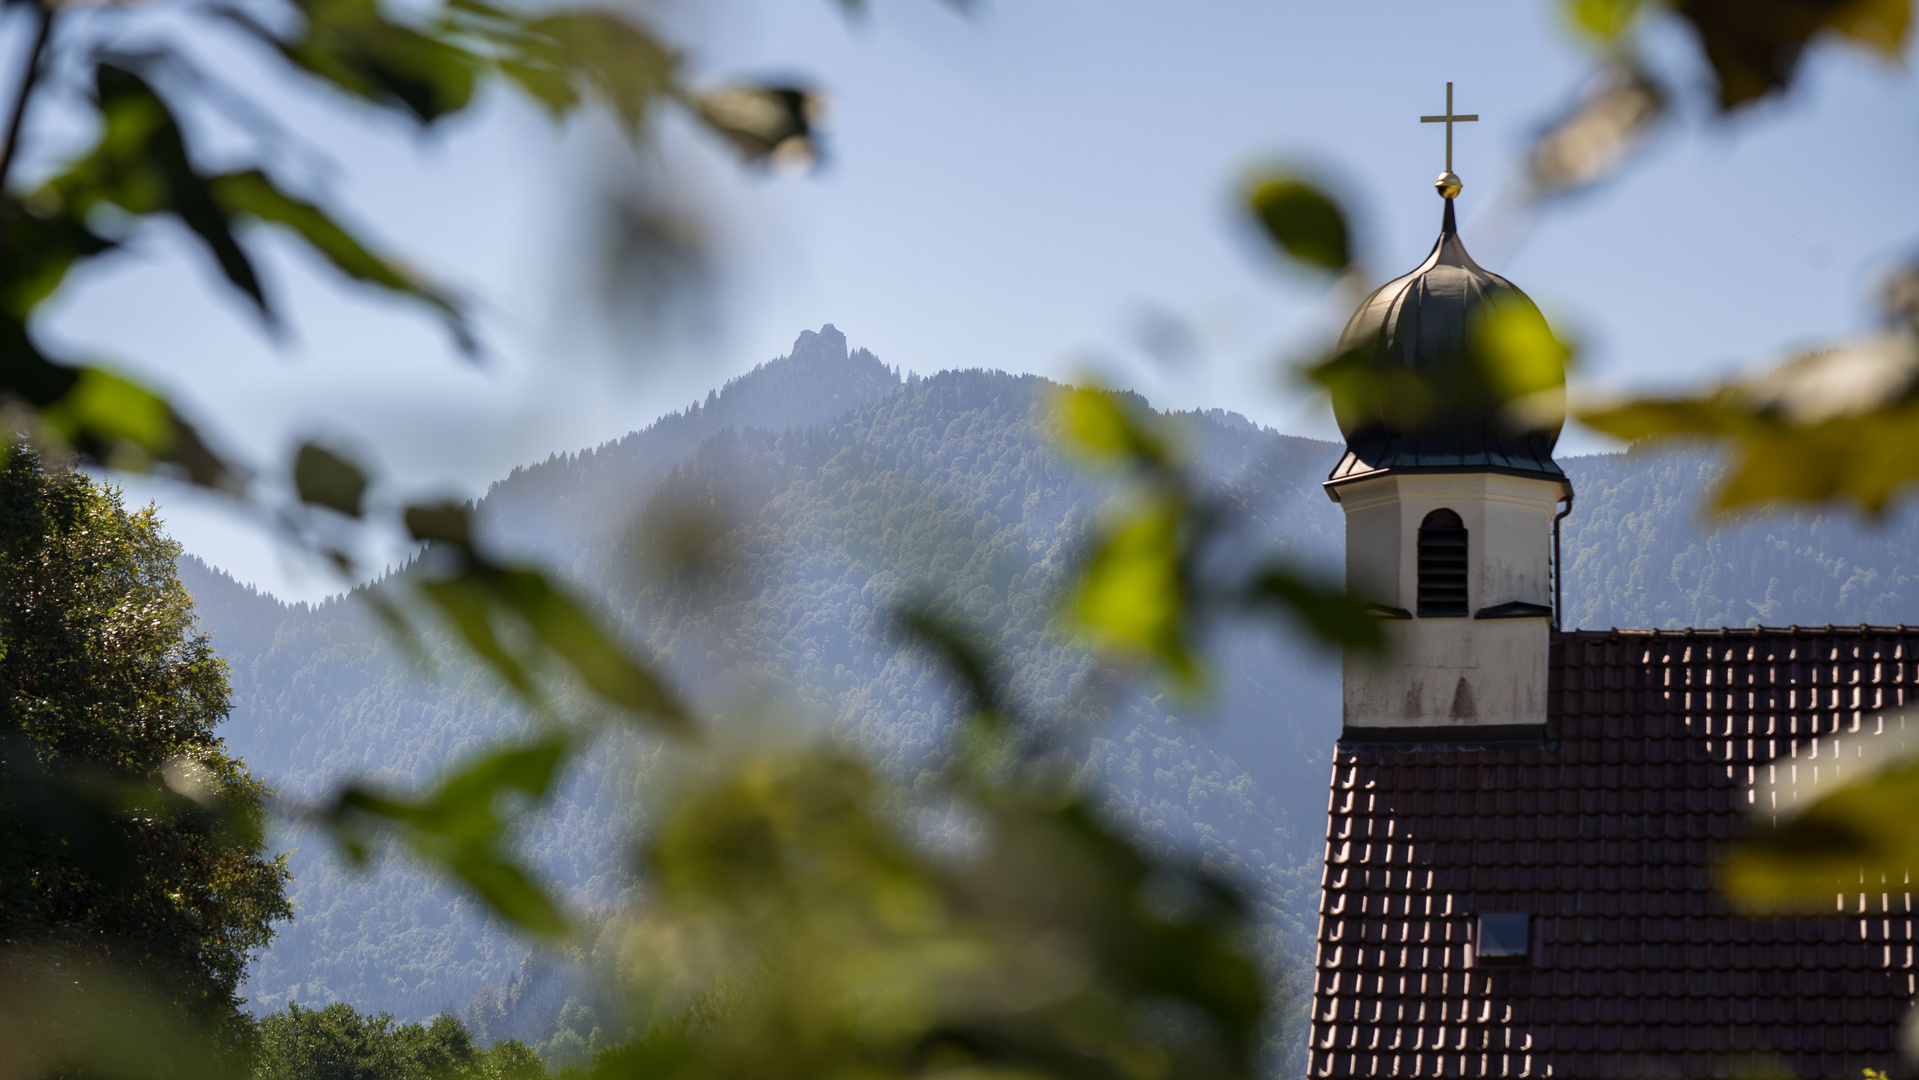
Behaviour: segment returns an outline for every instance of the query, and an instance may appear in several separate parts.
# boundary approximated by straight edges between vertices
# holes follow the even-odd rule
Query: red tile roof
[[[1314,1001],[1312,1076],[1722,1076],[1751,1070],[1760,1056],[1777,1055],[1800,1077],[1859,1077],[1862,1067],[1887,1067],[1916,981],[1911,884],[1876,882],[1835,898],[1834,916],[1743,917],[1710,888],[1713,861],[1745,831],[1752,783],[1776,769],[1827,767],[1848,740],[1904,721],[1875,715],[1919,698],[1919,626],[1555,633],[1545,737],[1518,743],[1342,743],[1335,754]],[[1476,915],[1524,911],[1532,924],[1529,961],[1474,960]]]

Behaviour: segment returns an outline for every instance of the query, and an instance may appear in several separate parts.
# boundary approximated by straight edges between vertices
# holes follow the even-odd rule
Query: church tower
[[[1515,401],[1502,340],[1547,340],[1538,307],[1509,281],[1476,265],[1458,236],[1453,201],[1461,188],[1450,162],[1450,121],[1469,118],[1451,115],[1445,116],[1449,166],[1436,185],[1444,201],[1442,229],[1431,254],[1415,269],[1372,292],[1353,315],[1340,339],[1335,411],[1348,448],[1323,487],[1345,512],[1347,588],[1384,618],[1388,648],[1382,657],[1349,651],[1344,664],[1343,706],[1345,739],[1403,741],[1437,728],[1441,737],[1521,737],[1542,731],[1546,719],[1549,640],[1555,617],[1554,551],[1557,522],[1571,507],[1573,488],[1551,455],[1564,420],[1564,362],[1553,355],[1542,379],[1537,356],[1528,357],[1531,394]]]
[[[1307,1072],[1312,1078],[1482,1078],[1727,1077],[1754,1070],[1821,1080],[1900,1073],[1919,984],[1913,893],[1850,869],[1836,874],[1840,910],[1798,915],[1740,909],[1718,889],[1726,859],[1793,798],[1775,792],[1873,748],[1911,744],[1910,710],[1919,709],[1919,626],[1561,630],[1554,625],[1553,531],[1573,492],[1552,454],[1564,417],[1564,367],[1549,343],[1538,309],[1509,282],[1477,266],[1462,246],[1449,200],[1437,245],[1420,267],[1371,294],[1350,321],[1329,374],[1347,450],[1324,486],[1346,513],[1349,590],[1377,605],[1392,651],[1346,657],[1343,732],[1333,749]],[[1437,187],[1448,200],[1460,190],[1449,163]]]

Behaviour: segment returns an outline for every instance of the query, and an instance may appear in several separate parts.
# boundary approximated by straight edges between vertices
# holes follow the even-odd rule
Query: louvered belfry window
[[[1467,586],[1467,532],[1460,517],[1450,509],[1439,509],[1428,514],[1422,522],[1418,536],[1418,575],[1417,616],[1422,617],[1465,617],[1468,613]]]

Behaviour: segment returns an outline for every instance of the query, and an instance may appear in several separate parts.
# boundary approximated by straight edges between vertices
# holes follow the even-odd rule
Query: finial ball
[[[1449,170],[1440,175],[1435,182],[1435,188],[1442,197],[1449,200],[1456,198],[1461,192],[1463,185],[1459,176]]]

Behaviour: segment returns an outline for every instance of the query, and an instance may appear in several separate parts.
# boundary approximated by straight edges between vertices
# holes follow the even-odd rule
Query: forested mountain
[[[1566,461],[1576,489],[1577,506],[1564,525],[1567,625],[1591,628],[1912,623],[1919,620],[1919,559],[1919,513],[1908,509],[1875,523],[1842,514],[1785,513],[1737,518],[1718,524],[1701,519],[1702,494],[1715,483],[1719,470],[1713,459],[1701,453],[1614,454]]]
[[[759,724],[768,708],[859,746],[907,777],[940,747],[955,689],[941,670],[900,647],[889,616],[900,604],[928,603],[979,628],[1003,659],[1001,672],[1049,739],[1074,756],[1113,814],[1154,843],[1194,853],[1255,890],[1267,931],[1261,947],[1277,972],[1299,972],[1316,899],[1328,756],[1339,725],[1337,662],[1280,627],[1236,626],[1218,638],[1211,700],[1187,703],[1157,690],[1106,694],[1106,673],[1058,634],[1052,599],[1107,491],[1049,446],[1046,380],[977,370],[903,379],[829,326],[699,403],[612,444],[516,470],[478,501],[483,537],[499,551],[536,557],[604,596],[607,612],[709,710]],[[1662,626],[1919,620],[1906,595],[1916,533],[1910,518],[1871,528],[1819,516],[1776,517],[1710,532],[1694,513],[1714,468],[1697,454],[1607,456],[1567,462],[1580,496],[1565,532],[1570,625]],[[233,673],[235,712],[222,733],[258,774],[297,796],[350,772],[409,780],[523,719],[510,695],[447,649],[433,672],[411,672],[352,598],[288,608],[189,558],[180,570]],[[256,966],[248,991],[260,1009],[342,1000],[416,1020],[444,1007],[464,1008],[483,1034],[554,1043],[562,1029],[584,1050],[596,1019],[555,967],[486,925],[466,902],[396,866],[364,879],[341,869],[315,838],[293,837],[297,916]],[[1337,456],[1332,444],[1283,436],[1217,410],[1167,418],[1202,471],[1242,512],[1248,543],[1335,571],[1343,525],[1318,486]],[[611,903],[621,895],[624,842],[664,771],[659,750],[635,742],[586,761],[558,806],[527,835],[528,848],[583,907]]]

